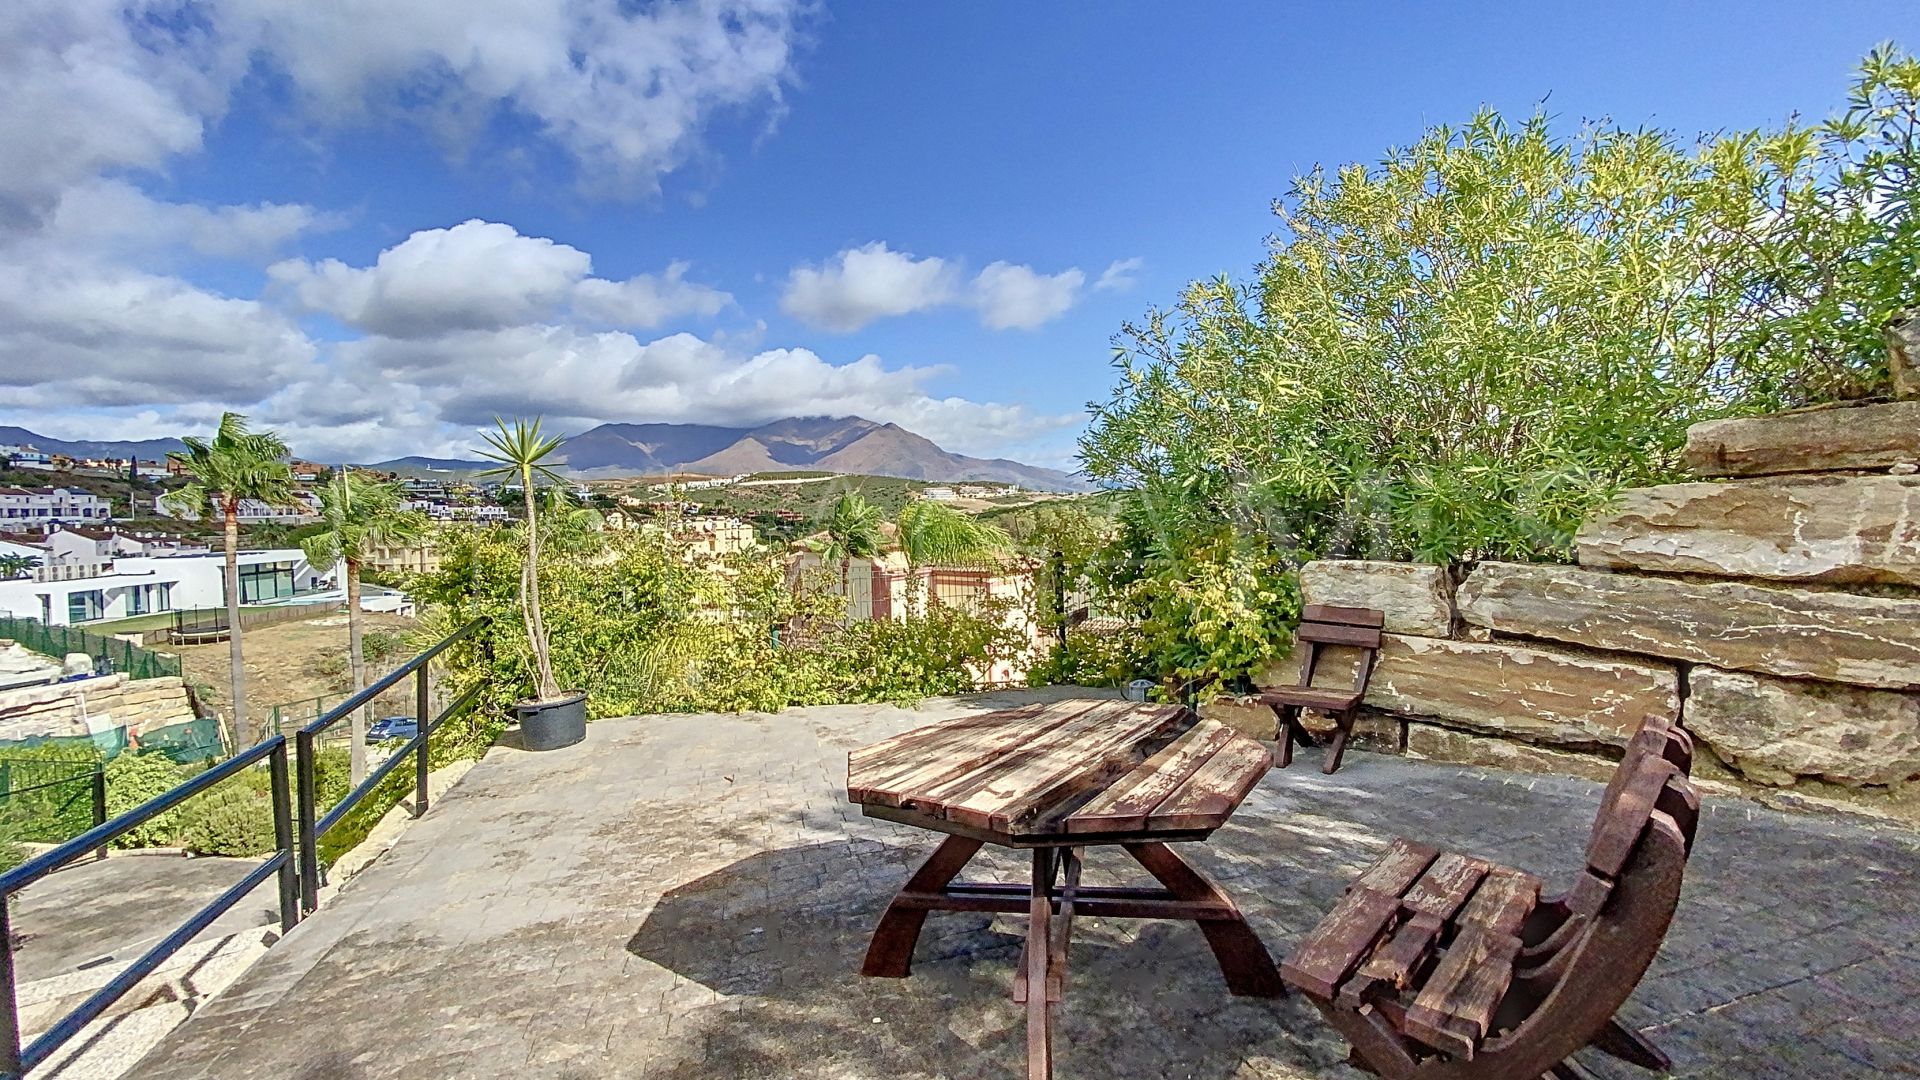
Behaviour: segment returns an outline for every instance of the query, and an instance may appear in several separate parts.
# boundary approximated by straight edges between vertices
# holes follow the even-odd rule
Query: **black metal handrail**
[[[0,1078],[16,1080],[77,1035],[130,990],[271,876],[278,875],[282,931],[291,929],[300,918],[295,867],[292,812],[288,795],[288,757],[286,739],[276,735],[161,795],[0,875],[0,1032]],[[11,941],[10,901],[14,894],[89,852],[104,850],[113,839],[265,759],[269,763],[276,849],[261,865],[206,905],[30,1043],[22,1046]]]
[[[317,842],[403,762],[413,754],[416,768],[413,816],[417,818],[428,810],[428,739],[443,723],[473,707],[484,684],[477,685],[429,720],[429,662],[452,645],[476,633],[491,620],[481,616],[296,731],[297,761],[296,794],[298,830],[300,904],[303,912],[316,910],[322,875]],[[318,736],[410,675],[416,678],[416,734],[323,815],[319,817],[316,784],[316,748]]]

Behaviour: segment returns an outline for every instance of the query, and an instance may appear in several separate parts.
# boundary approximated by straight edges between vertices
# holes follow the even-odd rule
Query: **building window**
[[[262,563],[239,567],[241,602],[245,604],[259,603],[289,597],[295,594],[293,563]]]
[[[100,619],[104,613],[104,596],[101,590],[87,590],[70,593],[68,597],[69,610],[68,615],[68,623],[80,623]]]

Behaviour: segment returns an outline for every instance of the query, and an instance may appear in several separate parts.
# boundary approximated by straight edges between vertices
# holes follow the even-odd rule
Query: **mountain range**
[[[879,423],[857,417],[786,418],[751,428],[672,423],[604,424],[567,439],[555,456],[567,472],[588,479],[671,473],[726,475],[756,472],[812,471],[889,476],[927,481],[1008,483],[1042,491],[1089,491],[1089,485],[1071,474],[1002,458],[986,459],[950,453],[926,438],[892,423]],[[153,460],[184,447],[177,438],[124,441],[70,441],[47,438],[20,427],[0,427],[0,444],[29,444],[43,451],[83,458],[139,457]],[[373,463],[374,468],[466,472],[490,467],[485,461],[411,456]]]

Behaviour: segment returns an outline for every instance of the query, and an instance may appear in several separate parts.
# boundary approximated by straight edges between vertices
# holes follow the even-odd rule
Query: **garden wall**
[[[123,674],[0,691],[0,741],[43,736],[85,735],[122,726],[136,736],[142,731],[195,719],[195,711],[182,678],[177,677],[131,680]]]
[[[1309,563],[1301,572],[1305,602],[1365,606],[1386,611],[1386,637],[1364,704],[1379,715],[1360,729],[1373,741],[1397,740],[1400,721],[1408,721],[1406,751],[1431,758],[1595,776],[1605,775],[1643,715],[1677,718],[1733,779],[1761,786],[1894,792],[1920,775],[1920,400],[1699,423],[1689,433],[1683,460],[1698,481],[1625,491],[1577,532],[1574,565],[1484,563],[1456,584],[1441,567],[1359,561]],[[1243,702],[1222,700],[1211,708],[1272,728]],[[1285,661],[1259,681],[1292,682],[1298,667]],[[1337,682],[1350,676],[1336,668],[1315,681]]]

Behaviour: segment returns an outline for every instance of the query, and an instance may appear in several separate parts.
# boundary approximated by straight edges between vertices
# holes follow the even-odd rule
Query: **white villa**
[[[0,532],[12,533],[43,530],[51,526],[63,524],[96,524],[111,520],[110,506],[108,502],[89,492],[58,487],[39,487],[31,488],[0,486]]]
[[[165,542],[148,542],[115,534],[97,540],[77,531],[62,530],[34,544],[0,540],[0,552],[40,557],[42,564],[22,577],[0,581],[0,614],[36,619],[49,625],[69,625],[183,609],[216,608],[225,605],[224,558],[220,552]],[[242,604],[282,603],[330,586],[334,570],[313,568],[298,548],[240,551],[238,558]]]

